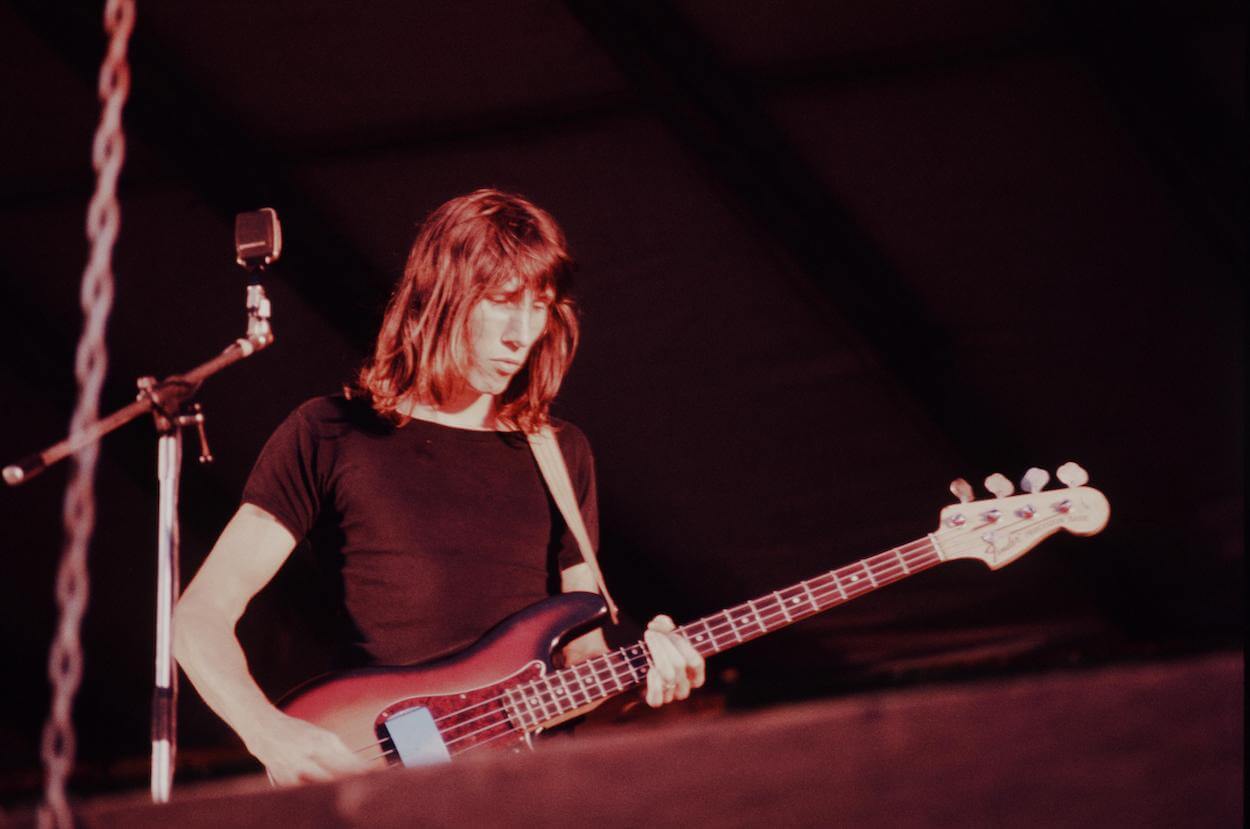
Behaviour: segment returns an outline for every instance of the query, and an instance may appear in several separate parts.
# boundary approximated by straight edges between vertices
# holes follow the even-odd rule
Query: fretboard
[[[703,657],[710,656],[822,612],[938,564],[942,561],[930,538],[926,537],[721,611],[677,628]],[[506,691],[506,703],[514,718],[529,731],[571,712],[643,684],[650,666],[650,657],[645,640],[589,659]]]

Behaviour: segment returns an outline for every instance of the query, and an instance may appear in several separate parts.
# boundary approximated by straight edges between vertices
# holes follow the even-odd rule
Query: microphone
[[[263,208],[257,211],[236,214],[235,230],[236,262],[251,273],[258,269],[262,270],[280,258],[282,243],[281,227],[275,210],[271,208]]]
[[[247,337],[237,341],[247,357],[257,348],[264,348],[272,342],[273,336],[269,321],[271,314],[270,302],[260,281],[260,273],[269,265],[277,261],[281,254],[282,242],[281,228],[275,209],[263,208],[255,211],[236,214],[235,224],[236,262],[249,272],[250,277],[247,289],[246,304],[248,315]]]

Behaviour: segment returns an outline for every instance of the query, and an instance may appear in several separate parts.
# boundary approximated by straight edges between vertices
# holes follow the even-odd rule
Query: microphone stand
[[[154,803],[168,802],[172,785],[176,745],[177,674],[172,653],[172,614],[180,589],[178,565],[179,550],[178,494],[182,452],[182,427],[195,425],[200,440],[200,462],[212,461],[207,442],[202,408],[195,402],[185,414],[185,407],[207,378],[269,346],[274,339],[270,324],[271,307],[262,285],[254,279],[247,289],[247,336],[235,340],[218,355],[187,372],[158,382],[150,376],[138,379],[138,400],[50,447],[3,468],[3,478],[11,487],[25,482],[43,470],[149,411],[154,417],[158,437],[157,470],[159,495],[158,518],[155,676],[151,714],[152,757],[151,762],[151,795]]]

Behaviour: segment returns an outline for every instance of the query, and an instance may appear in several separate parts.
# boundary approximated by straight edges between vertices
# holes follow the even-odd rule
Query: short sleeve
[[[557,440],[564,456],[583,519],[593,546],[597,553],[599,545],[599,520],[594,462],[589,442],[583,432],[571,423],[561,423],[556,426]],[[558,554],[558,566],[561,571],[584,561],[582,553],[572,532],[565,526],[561,532]]]
[[[322,471],[327,459],[323,455],[319,433],[308,414],[309,404],[295,411],[282,423],[266,442],[244,487],[242,501],[253,504],[270,513],[300,541],[312,528],[323,502],[326,477]]]

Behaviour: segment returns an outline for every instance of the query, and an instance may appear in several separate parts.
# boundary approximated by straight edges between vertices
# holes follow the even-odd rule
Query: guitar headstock
[[[992,569],[998,569],[1020,557],[1046,538],[1062,530],[1078,535],[1092,535],[1101,531],[1109,520],[1110,506],[1102,492],[1085,485],[1089,477],[1079,465],[1069,462],[1059,468],[1056,474],[1065,487],[1043,491],[1049,476],[1043,469],[1029,469],[1022,481],[1023,494],[1013,495],[1014,486],[998,472],[986,479],[986,486],[996,497],[974,502],[972,487],[961,478],[952,483],[951,490],[961,501],[942,510],[939,526],[932,536],[942,560],[969,558],[982,560]]]

